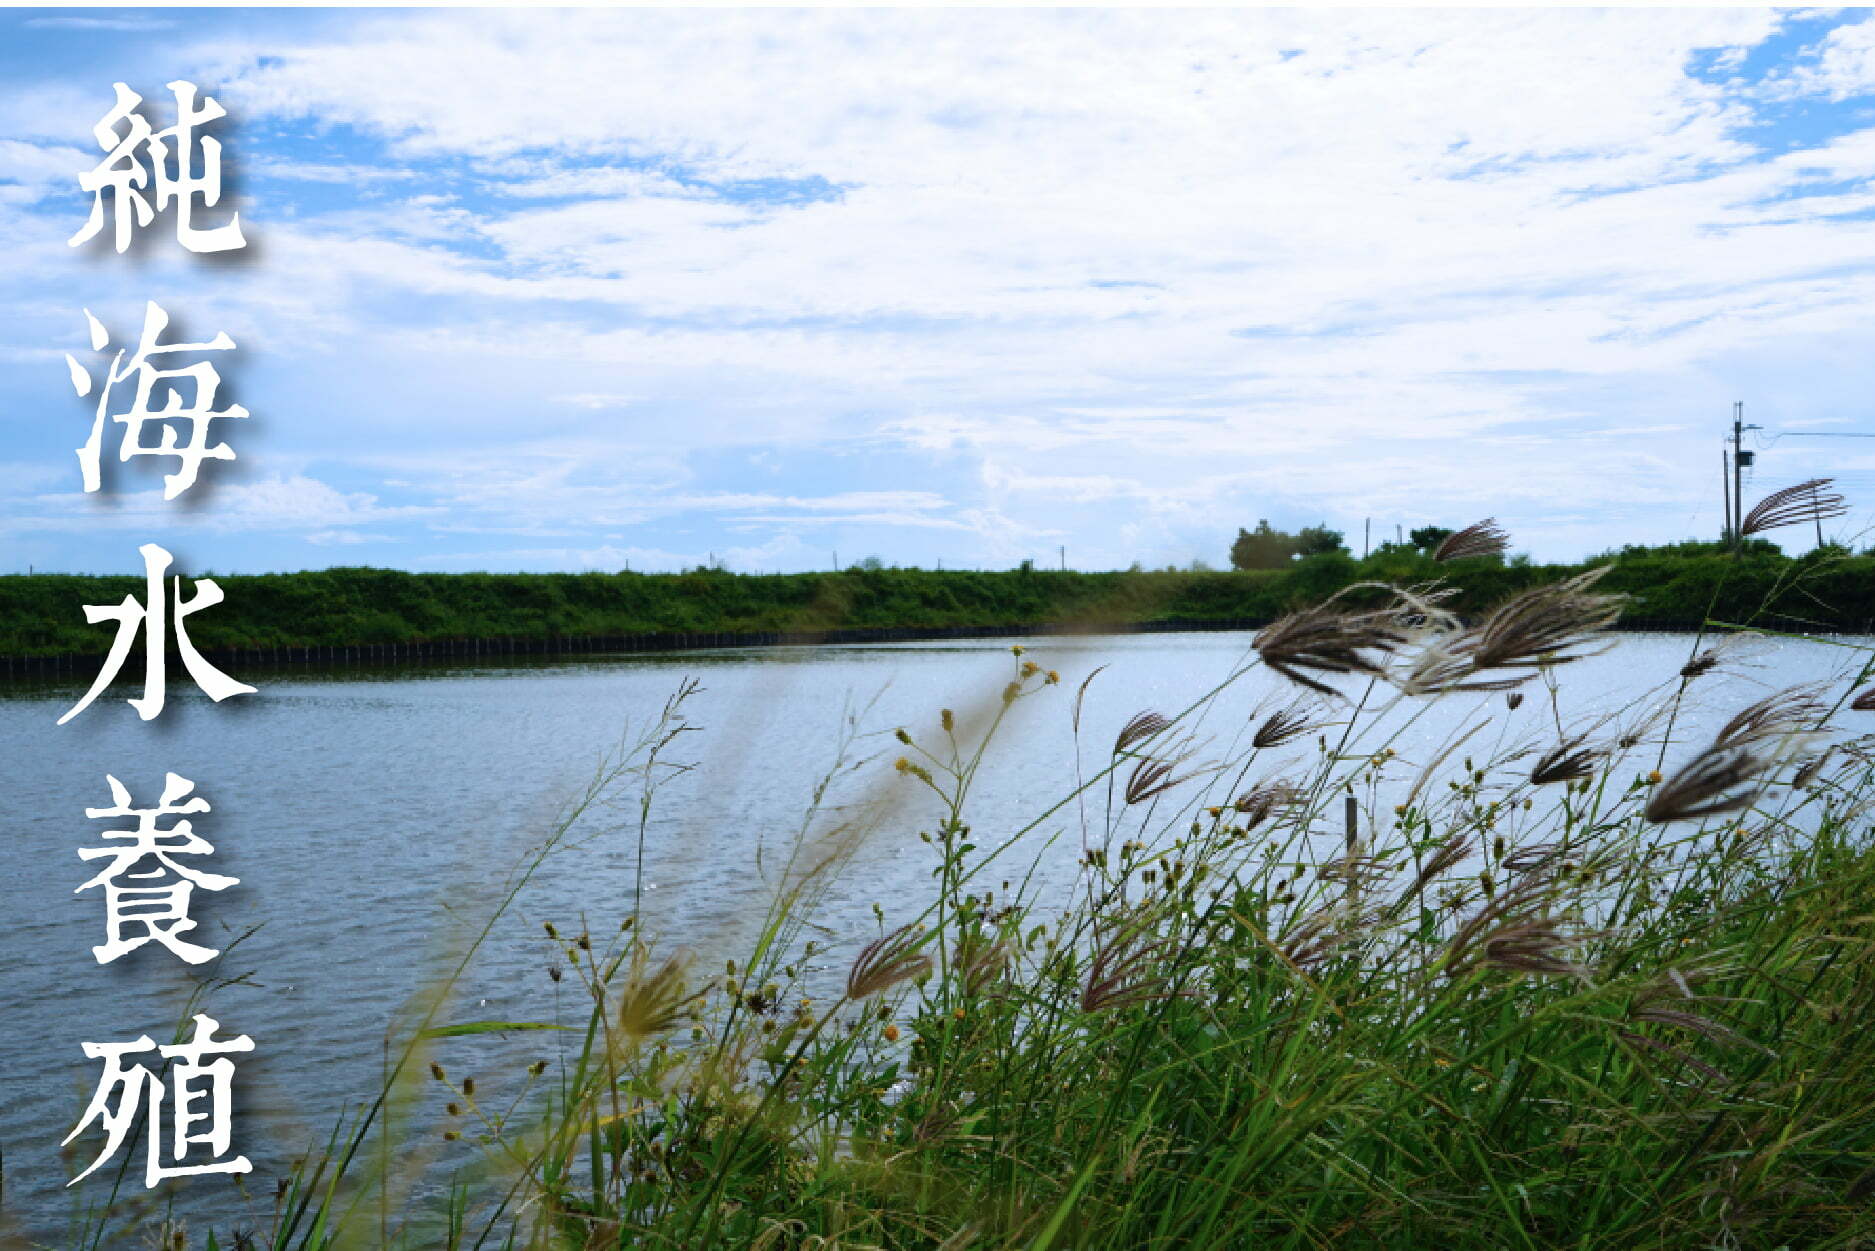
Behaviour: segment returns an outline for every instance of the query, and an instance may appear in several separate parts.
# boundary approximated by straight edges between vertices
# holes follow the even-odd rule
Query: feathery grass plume
[[[1790,784],[1798,789],[1813,782],[1833,756],[1835,748],[1831,747],[1826,749],[1803,764],[1792,777]]]
[[[1246,831],[1254,829],[1268,819],[1279,809],[1290,806],[1302,796],[1297,788],[1281,782],[1261,784],[1237,796],[1233,803],[1234,810],[1244,818],[1243,827]]]
[[[1718,666],[1720,659],[1717,649],[1710,648],[1699,653],[1689,660],[1679,671],[1681,677],[1689,679],[1703,675]]]
[[[1524,699],[1524,694],[1520,691],[1513,691],[1505,694],[1506,709],[1514,711],[1521,705]]]
[[[1150,738],[1168,728],[1172,722],[1161,714],[1148,710],[1137,714],[1126,722],[1116,737],[1114,748],[1114,754],[1123,753],[1138,743]]]
[[[1813,683],[1798,686],[1773,694],[1746,707],[1727,722],[1714,737],[1714,748],[1742,746],[1803,732],[1828,714],[1828,706],[1819,698],[1821,686]]]
[[[1685,972],[1669,968],[1638,990],[1628,1009],[1627,1018],[1632,1022],[1661,1024],[1693,1032],[1723,1045],[1747,1047],[1767,1056],[1774,1054],[1770,1049],[1744,1036],[1730,1026],[1682,1008],[1662,1005],[1680,1002],[1698,1003],[1710,998],[1694,993],[1691,983],[1720,970],[1696,969]]]
[[[1566,663],[1588,653],[1570,650],[1583,647],[1588,636],[1613,625],[1626,601],[1624,595],[1593,592],[1592,588],[1613,566],[1600,566],[1556,583],[1524,591],[1492,611],[1481,626],[1471,655],[1480,671],[1512,667],[1539,667]]]
[[[1590,967],[1563,955],[1596,935],[1578,930],[1569,923],[1547,915],[1505,923],[1486,933],[1477,944],[1475,966],[1547,976],[1568,976],[1586,982],[1592,979]]]
[[[620,1032],[635,1043],[676,1029],[688,1019],[689,1008],[700,996],[687,992],[686,975],[689,959],[688,952],[679,952],[668,958],[654,970],[650,969],[648,952],[642,944],[634,943],[629,974],[618,993],[617,1021]]]
[[[1404,672],[1390,675],[1403,692],[1416,695],[1456,691],[1503,691],[1521,684],[1540,669],[1571,662],[1606,649],[1606,645],[1587,651],[1588,638],[1614,624],[1627,597],[1594,592],[1592,588],[1612,566],[1600,566],[1567,579],[1519,593],[1491,612],[1477,627],[1451,632],[1429,644]],[[1477,675],[1504,670],[1527,670],[1484,679]]]
[[[1767,1055],[1772,1054],[1769,1048],[1743,1036],[1730,1027],[1706,1017],[1682,1010],[1649,1005],[1631,1010],[1628,1018],[1633,1021],[1668,1025],[1699,1034],[1713,1041],[1729,1045],[1743,1046]]]
[[[1312,971],[1336,951],[1376,929],[1377,913],[1373,910],[1352,907],[1349,901],[1345,898],[1332,901],[1303,916],[1285,931],[1278,940],[1284,958],[1296,968],[1306,972]]]
[[[1433,560],[1441,563],[1474,557],[1502,555],[1508,548],[1510,535],[1497,525],[1494,518],[1487,518],[1448,536],[1433,553]]]
[[[1321,723],[1317,722],[1312,715],[1314,709],[1308,700],[1298,700],[1270,714],[1264,719],[1253,734],[1252,744],[1257,750],[1274,747],[1317,729]]]
[[[1443,962],[1452,975],[1479,964],[1483,942],[1490,935],[1508,927],[1552,920],[1552,906],[1558,894],[1557,880],[1550,874],[1527,874],[1485,902],[1457,926],[1448,941]]]
[[[1188,777],[1173,777],[1175,763],[1146,757],[1137,762],[1128,778],[1124,792],[1124,801],[1130,805],[1137,804],[1166,791],[1185,781]]]
[[[1001,938],[991,941],[978,934],[959,940],[953,956],[953,965],[957,968],[965,995],[972,998],[977,997],[1006,971],[1012,955],[1012,949],[1007,939]]]
[[[1647,820],[1658,823],[1707,817],[1749,808],[1763,788],[1760,776],[1775,760],[1774,756],[1756,751],[1751,745],[1722,746],[1715,744],[1708,747],[1653,791],[1643,812]]]
[[[1853,711],[1875,711],[1875,687],[1870,687],[1855,695],[1849,705]]]
[[[1422,864],[1403,898],[1410,898],[1422,892],[1428,883],[1464,861],[1472,853],[1473,845],[1469,837],[1461,833],[1445,838]]]
[[[1317,869],[1317,876],[1322,880],[1343,883],[1353,892],[1362,892],[1390,875],[1391,868],[1375,856],[1353,852],[1321,862]]]
[[[1741,537],[1747,537],[1777,528],[1838,518],[1847,514],[1848,507],[1843,496],[1824,490],[1834,484],[1832,478],[1816,478],[1771,493],[1745,514],[1740,530]]]
[[[1584,746],[1586,735],[1578,735],[1560,742],[1536,762],[1530,774],[1530,781],[1536,785],[1573,781],[1592,776],[1596,762],[1605,754],[1603,749]]]
[[[923,976],[933,969],[931,957],[917,951],[924,938],[916,927],[907,925],[875,939],[863,948],[849,971],[846,987],[847,999],[858,1001],[887,990],[901,983]]]
[[[1563,852],[1564,844],[1554,842],[1546,842],[1524,846],[1511,850],[1499,862],[1506,872],[1521,874],[1548,868],[1551,862]]]
[[[1338,697],[1334,688],[1306,673],[1352,674],[1382,677],[1386,672],[1386,659],[1410,641],[1399,600],[1382,609],[1357,612],[1337,609],[1333,604],[1345,593],[1371,584],[1355,584],[1319,605],[1287,615],[1258,632],[1251,643],[1265,664],[1279,674],[1317,693]]]
[[[1148,941],[1141,922],[1120,926],[1108,935],[1095,952],[1079,1001],[1083,1012],[1094,1013],[1166,997],[1165,982],[1170,949],[1165,941]]]

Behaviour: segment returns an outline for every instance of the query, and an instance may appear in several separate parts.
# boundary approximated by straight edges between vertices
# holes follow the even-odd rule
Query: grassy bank
[[[1088,672],[1053,675],[1015,653],[1006,684],[895,732],[832,743],[810,816],[765,872],[772,889],[754,946],[708,968],[684,947],[701,935],[640,933],[633,899],[594,900],[584,920],[548,924],[538,941],[580,1004],[547,1032],[538,1063],[509,1073],[464,1068],[476,1032],[449,997],[479,938],[393,1032],[394,1076],[374,1103],[288,1178],[251,1246],[289,1247],[798,1248],[1673,1247],[1859,1247],[1875,1236],[1875,1033],[1859,1026],[1875,1007],[1872,713],[1851,704],[1871,672],[1767,696],[1722,648],[1694,653],[1592,720],[1570,717],[1569,664],[1611,620],[1604,588],[1579,581],[1534,589],[1470,628],[1414,597],[1310,611],[1260,635],[1253,656],[1220,687],[1113,725],[1082,715]],[[611,800],[641,816],[618,832],[647,873],[644,815],[681,798],[688,689],[610,765],[514,877],[508,908],[534,875],[593,836]],[[1075,724],[1078,749],[1023,828],[976,825],[974,789],[985,760],[1005,751],[1008,710],[1039,699]],[[868,935],[822,908],[842,869],[883,845],[920,848],[932,874],[928,896],[890,901]],[[1028,833],[1056,834],[1081,857],[1068,895],[1033,890]],[[455,1187],[438,1202],[410,1202],[410,1164],[434,1148],[455,1162]],[[1449,700],[1463,703],[1451,736],[1406,755],[1401,731]],[[1286,677],[1288,692],[1247,719],[1230,693],[1262,666]],[[1688,736],[1681,712],[1690,694],[1737,713],[1716,735]]]
[[[421,574],[365,568],[218,578],[227,600],[189,620],[192,642],[204,649],[346,646],[499,638],[516,639],[673,633],[1082,624],[1106,625],[1158,621],[1267,621],[1360,580],[1408,583],[1440,577],[1456,590],[1455,607],[1468,614],[1482,613],[1516,592],[1584,569],[1479,559],[1439,564],[1422,555],[1392,551],[1360,562],[1344,555],[1316,556],[1283,570],[1235,572],[936,571],[889,568],[795,575],[743,575],[703,570],[680,574]],[[1603,585],[1633,597],[1629,617],[1652,625],[1696,628],[1709,617],[1793,629],[1866,630],[1875,619],[1875,560],[1836,550],[1792,560],[1763,543],[1736,558],[1702,543],[1632,550],[1589,563],[1613,565]],[[86,625],[82,607],[145,594],[140,578],[55,575],[0,576],[0,657],[100,654],[109,648],[110,629]],[[1775,600],[1785,611],[1768,617],[1764,607]]]

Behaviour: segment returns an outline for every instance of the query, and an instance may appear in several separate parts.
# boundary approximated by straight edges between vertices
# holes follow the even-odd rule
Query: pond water
[[[207,997],[224,1034],[249,1034],[256,1050],[239,1060],[236,1147],[255,1163],[244,1193],[223,1177],[198,1179],[177,1206],[264,1226],[281,1166],[378,1086],[386,1024],[414,991],[434,980],[464,927],[480,920],[510,874],[626,733],[647,727],[687,677],[701,685],[684,710],[701,732],[681,734],[667,752],[695,769],[666,780],[645,823],[643,929],[693,949],[705,970],[741,953],[767,904],[779,866],[853,715],[861,732],[826,800],[833,819],[864,812],[870,829],[817,915],[830,980],[879,924],[914,916],[930,898],[933,851],[917,837],[940,817],[930,793],[894,771],[897,726],[936,746],[940,708],[953,708],[966,727],[996,708],[1017,664],[1006,642],[976,641],[567,658],[545,663],[369,671],[238,673],[261,691],[217,706],[173,682],[166,712],[144,724],[114,691],[66,726],[53,725],[83,685],[0,688],[0,770],[4,771],[10,885],[0,923],[0,1000],[7,1022],[0,1117],[7,1219],[50,1238],[81,1196],[102,1199],[111,1165],[70,1192],[63,1183],[98,1150],[89,1134],[67,1162],[58,1149],[98,1078],[80,1042],[171,1037],[194,982],[182,963],[153,944],[102,967],[89,950],[104,939],[101,892],[73,893],[97,869],[77,857],[105,827],[84,812],[111,803],[106,774],[120,778],[140,806],[155,801],[168,771],[192,780],[214,809],[194,822],[216,852],[190,865],[241,879],[238,887],[195,897],[196,940],[229,949],[218,972],[252,976]],[[1233,632],[1033,640],[1027,654],[1062,680],[1016,702],[989,751],[969,809],[976,843],[993,847],[1075,789],[1077,691],[1097,668],[1080,709],[1080,768],[1098,772],[1119,726],[1141,709],[1178,713],[1242,668],[1249,639]],[[576,825],[574,845],[550,858],[466,974],[442,1021],[576,1019],[575,979],[556,985],[542,923],[609,936],[632,909],[639,837],[637,795],[629,781]],[[1556,704],[1538,682],[1515,713],[1495,694],[1445,699],[1392,742],[1404,757],[1429,753],[1462,717],[1492,703],[1504,724],[1478,740],[1548,735],[1670,683],[1691,652],[1687,635],[1621,635],[1611,650],[1560,670]],[[1681,723],[1686,741],[1769,690],[1827,677],[1832,696],[1855,677],[1869,639],[1835,644],[1748,642],[1699,685]],[[983,880],[993,888],[1037,863],[1036,894],[1065,897],[1084,843],[1102,839],[1104,786],[1039,823]],[[1196,721],[1195,761],[1233,756],[1255,711],[1294,690],[1260,670],[1227,687]],[[529,1058],[554,1054],[553,1034],[440,1043],[453,1072],[475,1072],[484,1091],[513,1091]],[[126,1194],[141,1189],[140,1151],[125,1181]],[[1234,774],[1208,782],[1225,803]]]

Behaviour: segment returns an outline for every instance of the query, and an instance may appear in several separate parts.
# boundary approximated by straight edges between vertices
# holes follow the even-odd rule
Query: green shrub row
[[[616,636],[703,631],[816,631],[843,628],[941,629],[951,627],[1267,620],[1363,581],[1446,582],[1459,612],[1481,612],[1516,591],[1577,572],[1583,567],[1476,559],[1439,566],[1420,554],[1391,551],[1361,560],[1339,553],[1310,557],[1282,570],[1231,572],[1171,571],[1080,572],[1033,569],[987,572],[886,568],[779,575],[746,575],[703,569],[677,574],[440,574],[357,567],[279,574],[218,576],[226,601],[189,619],[190,639],[201,648],[337,646],[485,638],[535,639],[574,635]],[[1793,560],[1764,544],[1736,556],[1707,543],[1631,549],[1587,562],[1612,565],[1601,586],[1632,596],[1627,619],[1662,627],[1694,628],[1708,618],[1785,628],[1864,631],[1875,621],[1875,558],[1832,549]],[[141,578],[39,574],[0,576],[0,657],[103,653],[113,627],[87,625],[83,607],[145,595]]]

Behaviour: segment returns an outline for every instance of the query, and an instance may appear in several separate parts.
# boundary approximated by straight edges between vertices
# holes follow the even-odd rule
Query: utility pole
[[[1363,560],[1369,555],[1371,535],[1371,518],[1364,518],[1363,539]]]
[[[1722,541],[1729,544],[1732,540],[1733,527],[1731,489],[1731,474],[1729,452],[1722,446],[1721,454],[1722,466],[1722,477],[1721,481],[1724,521],[1722,532]]]
[[[1066,568],[1065,563],[1065,545],[1059,545],[1059,558],[1061,571],[1065,572]]]
[[[1734,546],[1742,544],[1743,534],[1744,512],[1742,505],[1742,469],[1754,463],[1755,453],[1742,448],[1742,435],[1745,430],[1757,430],[1762,427],[1742,423],[1743,401],[1738,401],[1734,403],[1733,455],[1732,459],[1733,501],[1732,515],[1735,521]]]

